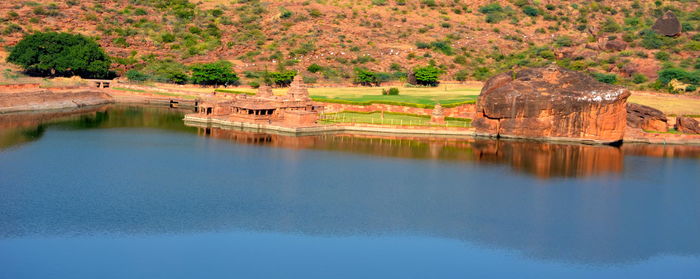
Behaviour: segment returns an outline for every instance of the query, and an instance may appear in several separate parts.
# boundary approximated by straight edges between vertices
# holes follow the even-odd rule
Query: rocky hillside
[[[277,1],[255,0],[77,0],[33,1],[12,0],[0,2],[0,46],[11,47],[27,33],[38,31],[57,31],[76,32],[95,37],[115,60],[114,68],[121,73],[131,68],[156,74],[194,63],[224,59],[234,62],[238,71],[254,78],[254,71],[286,69],[302,70],[309,80],[340,82],[351,78],[355,67],[363,67],[399,78],[409,69],[418,65],[434,64],[445,70],[444,80],[481,80],[514,66],[539,66],[555,61],[566,68],[617,75],[613,77],[598,74],[600,78],[616,78],[618,83],[647,84],[656,79],[656,73],[662,68],[677,67],[690,71],[700,67],[700,3],[696,0],[655,1],[625,0],[574,0],[570,1],[532,0],[491,1],[481,0],[287,0]],[[667,11],[673,11],[682,24],[683,32],[677,37],[662,36],[646,31]]]

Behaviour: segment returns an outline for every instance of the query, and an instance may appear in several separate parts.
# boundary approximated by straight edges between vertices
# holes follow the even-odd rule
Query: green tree
[[[266,84],[275,85],[281,87],[286,87],[290,85],[294,78],[297,74],[297,72],[293,70],[284,70],[286,71],[269,72],[263,73],[263,78]]]
[[[359,68],[355,68],[355,77],[354,82],[358,84],[360,84],[364,86],[379,86],[381,82],[380,82],[378,78],[377,73],[374,72],[365,68],[361,68],[357,67]]]
[[[213,85],[215,86],[222,85],[226,86],[231,85],[239,85],[239,78],[232,68],[232,64],[227,61],[219,61],[211,63],[198,64],[191,67],[192,71],[191,81],[196,84],[207,85]]]
[[[439,77],[443,72],[442,70],[436,67],[428,65],[428,66],[415,68],[414,71],[417,83],[421,85],[432,86],[437,86],[439,83]]]
[[[85,78],[108,78],[114,75],[110,70],[110,59],[99,45],[92,39],[79,34],[48,32],[38,32],[23,38],[12,50],[7,59],[8,62],[22,66],[28,74],[33,75],[54,77],[59,76],[69,77],[76,75]]]

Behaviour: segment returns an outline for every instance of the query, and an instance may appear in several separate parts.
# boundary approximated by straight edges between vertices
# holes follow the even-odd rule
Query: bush
[[[700,83],[700,71],[692,72],[677,68],[670,68],[659,71],[658,81],[663,85],[668,84],[671,80],[676,79],[684,83],[698,86]]]
[[[617,75],[613,74],[596,73],[592,73],[592,76],[597,80],[600,82],[611,84],[614,84],[616,81],[617,83]]]
[[[467,70],[463,69],[458,71],[457,71],[454,76],[455,80],[460,81],[465,81],[467,80],[469,76],[469,72]]]
[[[316,73],[324,69],[323,68],[323,67],[319,65],[314,63],[315,64],[312,64],[307,67],[307,71],[311,72],[312,73]]]
[[[611,33],[619,32],[621,29],[620,25],[612,18],[608,17],[605,21],[601,26],[601,31]]]
[[[443,72],[443,71],[433,66],[426,66],[424,67],[414,68],[414,72],[416,79],[417,84],[421,85],[432,86],[437,86],[439,83],[439,77]]]
[[[632,76],[632,82],[636,84],[640,84],[646,82],[648,80],[646,76],[638,73],[637,73]]]
[[[75,34],[48,32],[47,33],[37,32],[22,39],[12,50],[6,61],[22,66],[28,73],[43,76],[71,76],[76,75],[86,78],[107,78],[114,75],[109,69],[111,61],[101,47],[92,39],[79,34]]]
[[[399,89],[394,87],[390,88],[389,88],[387,96],[388,95],[399,95]]]
[[[686,92],[693,92],[697,90],[697,86],[695,85],[688,85],[690,86],[686,87]]]
[[[199,64],[192,66],[192,74],[191,81],[196,84],[205,85],[216,85],[214,86],[222,85],[226,86],[239,84],[239,78],[232,68],[232,64],[227,61],[220,61],[211,63]]]
[[[640,33],[641,37],[642,35],[642,40],[641,44],[644,48],[651,49],[658,49],[665,45],[663,38],[663,37],[652,30],[645,30]]]
[[[130,70],[126,72],[126,77],[131,81],[141,82],[145,81],[149,79],[149,76],[136,70]]]
[[[660,51],[656,53],[655,54],[655,58],[661,61],[668,61],[670,58],[670,54],[666,52]]]
[[[532,17],[538,16],[540,12],[539,10],[531,6],[527,5],[528,6],[524,6],[522,9],[525,14]]]
[[[571,38],[567,36],[558,36],[555,41],[555,45],[559,46],[560,47],[571,47],[573,44],[573,42]]]

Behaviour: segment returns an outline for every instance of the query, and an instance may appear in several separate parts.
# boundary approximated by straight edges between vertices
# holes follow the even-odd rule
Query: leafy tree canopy
[[[191,79],[192,83],[204,85],[222,85],[226,86],[231,85],[239,85],[239,78],[232,68],[232,64],[227,61],[218,61],[218,62],[199,64],[192,66],[192,74]]]
[[[417,83],[421,85],[433,86],[437,86],[439,83],[438,79],[443,72],[442,70],[436,67],[428,65],[430,66],[415,68],[414,71]]]
[[[110,59],[99,45],[92,39],[79,34],[48,32],[38,32],[25,37],[13,48],[7,59],[8,62],[22,66],[28,74],[42,76],[63,76],[68,77],[76,75],[85,78],[108,78],[114,75],[109,69],[110,65]]]
[[[292,70],[282,70],[284,71],[272,72],[266,72],[263,77],[266,84],[279,86],[280,87],[286,87],[290,85],[297,73],[296,71]]]

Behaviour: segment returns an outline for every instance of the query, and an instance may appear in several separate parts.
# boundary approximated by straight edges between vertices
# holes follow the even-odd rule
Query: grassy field
[[[426,126],[470,127],[471,119],[453,118],[449,118],[446,120],[446,124],[438,125],[430,123],[430,117],[426,116],[391,113],[384,113],[382,118],[382,113],[378,112],[369,113],[355,112],[342,112],[338,113],[324,114],[321,123],[327,124],[338,123],[363,123],[370,124],[393,125]]]
[[[660,110],[669,115],[700,115],[700,99],[680,96],[662,96],[643,94],[634,94],[627,100],[630,102],[653,107]]]
[[[334,99],[363,102],[372,101],[389,101],[411,103],[429,105],[434,105],[439,102],[444,105],[446,104],[459,103],[467,101],[475,101],[480,92],[480,88],[476,87],[453,86],[449,85],[432,88],[418,88],[398,87],[400,92],[399,95],[382,95],[382,89],[388,90],[389,87],[356,87],[334,88],[312,88],[308,90],[313,98]]]
[[[480,87],[450,84],[432,88],[416,87],[397,87],[400,91],[399,95],[382,95],[382,89],[388,90],[390,87],[331,87],[309,88],[309,92],[312,98],[317,99],[346,100],[344,101],[363,102],[378,101],[399,102],[426,105],[434,105],[438,103],[446,105],[471,101],[475,101],[479,94],[481,89]],[[275,88],[272,92],[277,95],[285,94],[289,88]],[[229,89],[241,92],[255,93],[257,89],[241,88]],[[228,91],[223,88],[222,92]]]

